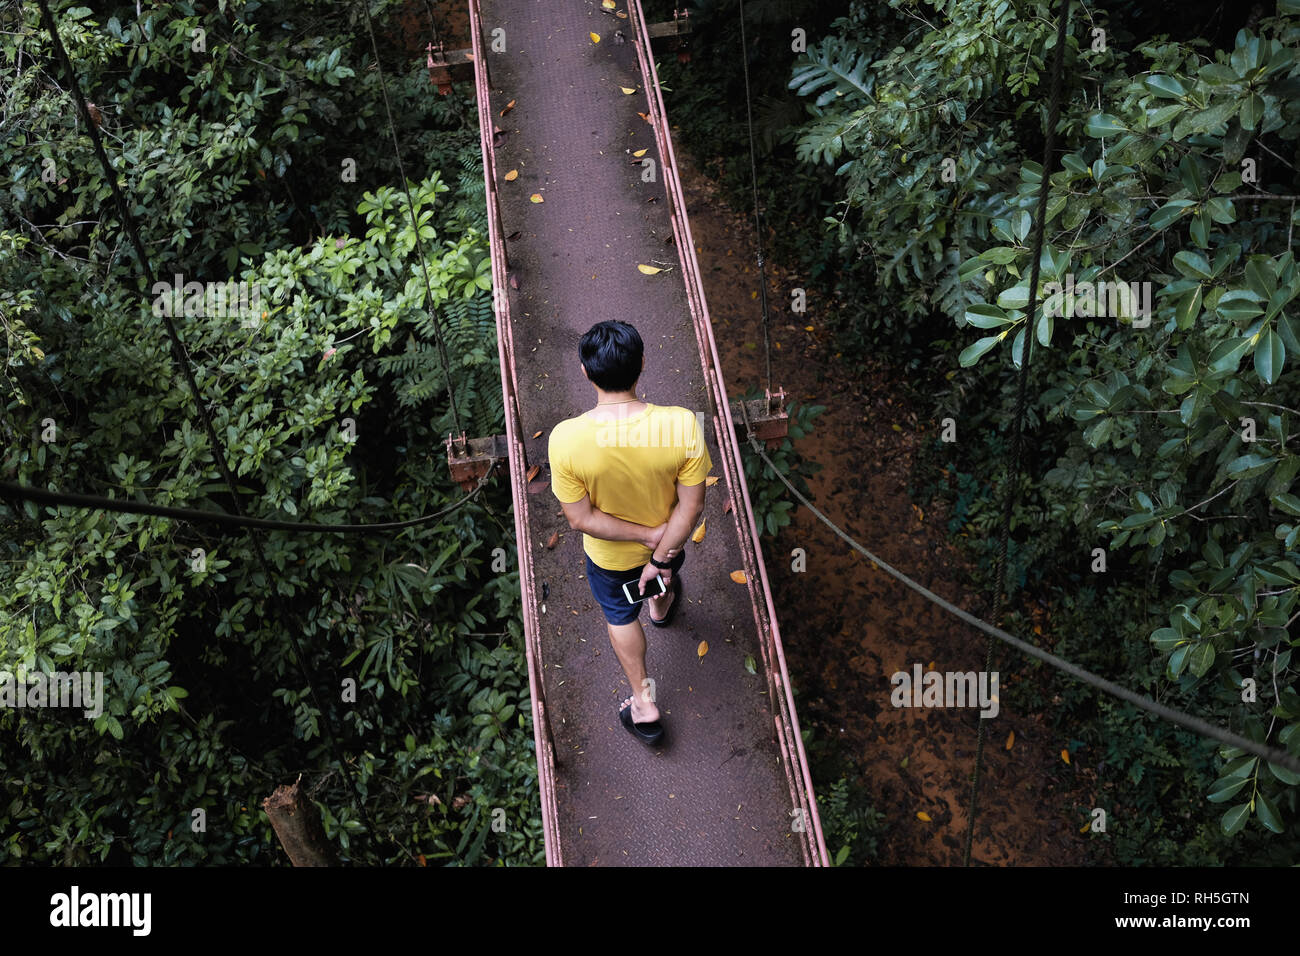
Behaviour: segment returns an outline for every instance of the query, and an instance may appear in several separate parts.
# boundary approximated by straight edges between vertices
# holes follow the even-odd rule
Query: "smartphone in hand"
[[[667,588],[664,583],[661,575],[656,575],[648,593],[640,594],[636,589],[639,583],[638,579],[623,583],[623,590],[630,604],[636,604],[649,598],[658,597],[667,593]],[[658,591],[654,590],[654,584],[658,584]]]

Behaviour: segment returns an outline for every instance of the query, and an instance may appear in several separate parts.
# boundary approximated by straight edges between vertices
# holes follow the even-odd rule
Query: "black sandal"
[[[674,574],[670,590],[674,595],[673,600],[665,617],[660,620],[656,620],[651,614],[650,621],[656,627],[669,627],[682,600],[682,588],[680,576]]]
[[[663,727],[658,720],[652,722],[638,723],[633,721],[631,713],[631,702],[620,708],[619,717],[623,725],[640,740],[648,745],[654,745],[660,743],[665,736]]]

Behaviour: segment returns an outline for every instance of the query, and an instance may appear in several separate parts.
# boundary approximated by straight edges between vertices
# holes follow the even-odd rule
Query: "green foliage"
[[[6,333],[2,476],[32,485],[194,507],[234,510],[213,454],[226,453],[246,515],[326,522],[400,521],[441,510],[463,495],[447,478],[442,438],[451,428],[443,374],[428,355],[436,322],[446,337],[463,422],[498,431],[501,405],[491,315],[476,138],[462,94],[430,96],[422,65],[386,69],[403,155],[411,165],[415,224],[396,170],[369,45],[354,8],[232,2],[194,7],[62,11],[61,33],[103,120],[102,130],[160,280],[242,281],[260,290],[260,313],[209,310],[200,296],[172,313],[224,449],[211,448],[157,318],[173,296],[144,288],[97,163],[66,96],[33,65],[51,58],[31,4],[0,38],[8,122],[0,128],[0,166],[11,172],[0,208],[0,318]],[[232,532],[160,518],[47,507],[0,507],[0,669],[103,671],[104,713],[94,720],[66,710],[0,710],[0,861],[69,864],[279,863],[284,859],[258,803],[301,773],[344,860],[363,863],[536,864],[542,845],[516,571],[493,571],[493,550],[514,551],[507,489],[490,485],[476,499],[432,523],[389,536]],[[353,777],[374,829],[359,816],[343,773]],[[191,29],[207,30],[208,54],[191,51]],[[337,735],[342,765],[322,740],[327,723]],[[207,811],[206,832],[191,830],[194,809]],[[340,175],[346,159],[356,159],[356,182]],[[276,575],[268,582],[254,551],[260,550]],[[428,302],[417,237],[428,256]],[[347,678],[356,681],[355,703],[340,692]],[[49,156],[58,176],[41,177]]]
[[[1164,662],[1156,676],[1130,660],[1117,673],[1209,718],[1300,754],[1289,626],[1300,596],[1300,554],[1295,551],[1300,503],[1291,493],[1300,460],[1290,449],[1300,334],[1294,318],[1300,275],[1286,241],[1295,219],[1291,203],[1249,198],[1255,191],[1297,192],[1274,179],[1267,189],[1248,181],[1255,157],[1293,152],[1300,133],[1300,23],[1289,17],[1264,18],[1219,52],[1158,37],[1094,47],[1089,28],[1111,26],[1105,15],[1071,23],[1057,140],[1068,145],[1051,175],[1036,324],[1029,330],[1031,228],[1044,170],[1035,160],[1046,115],[1047,58],[1055,45],[1052,4],[1028,1],[970,4],[933,0],[934,18],[904,43],[895,44],[894,13],[913,6],[899,1],[886,11],[861,5],[796,65],[789,85],[807,96],[813,117],[797,135],[801,159],[834,164],[843,180],[844,212],[827,224],[872,265],[883,332],[897,339],[904,324],[927,330],[932,316],[943,313],[958,332],[933,335],[954,360],[934,403],[961,423],[961,435],[944,482],[987,580],[1000,529],[1014,384],[1031,333],[1035,349],[1023,482],[1017,489],[1009,563],[1013,582],[1070,579],[1088,571],[1094,546],[1107,549],[1110,581],[1134,571],[1144,586],[1145,620],[1122,616],[1124,634]],[[1271,773],[1230,751],[1219,754],[1217,776],[1191,754],[1197,742],[1161,731],[1122,753],[1140,769],[1130,788],[1180,771],[1212,801],[1247,798],[1222,822],[1225,832],[1241,832],[1248,812],[1262,832],[1277,831],[1299,810],[1294,775]],[[1154,287],[1149,323],[1125,293]],[[1242,701],[1246,678],[1258,688],[1257,704]],[[985,507],[982,489],[998,488],[997,507]],[[1136,860],[1140,839],[1120,851]]]
[[[828,848],[835,866],[868,866],[877,863],[879,858],[879,842],[885,831],[885,815],[866,802],[860,780],[851,782],[846,776],[842,776],[818,796],[819,814]]]

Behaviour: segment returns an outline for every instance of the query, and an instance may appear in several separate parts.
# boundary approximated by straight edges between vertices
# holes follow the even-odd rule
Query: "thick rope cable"
[[[1070,0],[1061,0],[1057,15],[1057,31],[1047,123],[1039,188],[1029,286],[1029,309],[1024,330],[1024,343],[1013,423],[1011,453],[1004,502],[1002,527],[995,569],[993,620],[1000,624],[1011,585],[1005,580],[1010,527],[1022,466],[1024,414],[1027,402],[1028,380],[1038,315],[1038,286],[1045,233],[1050,172],[1059,118],[1062,77]],[[980,719],[977,730],[977,742],[972,776],[963,866],[970,865],[978,802],[979,786],[986,740],[984,721]],[[984,670],[987,674],[993,668],[995,644],[991,638],[987,642]]]
[[[947,612],[985,633],[1085,683],[1198,734],[1250,753],[1295,772],[1300,772],[1300,758],[1278,749],[1254,742],[1238,734],[1212,724],[1202,719],[1159,703],[1106,679],[982,620],[934,593],[865,548],[842,530],[798,491],[765,453],[757,439],[750,438],[749,442],[753,450],[794,496],[820,520],[851,547],[881,569]]]
[[[380,56],[369,9],[369,0],[361,0],[367,29],[375,59],[375,63],[399,174],[408,205],[416,246],[420,261],[425,292],[424,306],[432,320],[430,324],[435,332],[435,341],[447,386],[448,400],[454,427],[454,434],[459,435],[463,432],[455,401],[454,388],[444,336],[437,317],[432,308],[433,297],[423,239],[420,234],[420,225],[405,171]]]
[[[96,153],[117,205],[123,226],[130,238],[146,288],[154,288],[153,272],[133,215],[117,182],[117,175],[107,157],[95,123],[90,116],[80,82],[59,36],[56,22],[46,0],[37,0],[44,23],[71,94],[92,141]],[[327,747],[346,780],[359,815],[373,839],[376,831],[357,788],[353,773],[338,749],[332,716],[319,699],[315,679],[294,627],[282,628],[289,635],[296,663],[314,704],[323,717]],[[188,357],[171,317],[164,313],[161,317],[171,342],[173,359],[183,374],[211,443],[214,458],[229,490],[235,510],[242,516],[235,480],[225,459],[225,449],[219,442],[193,373]],[[268,588],[275,579],[256,528],[251,530],[254,556],[263,572]],[[279,602],[271,601],[273,615]]]
[[[427,524],[452,512],[476,496],[492,475],[497,464],[495,460],[476,487],[462,498],[436,513],[397,522],[361,524],[329,524],[285,521],[158,505],[142,502],[91,495],[55,492],[16,483],[0,481],[0,498],[16,501],[26,501],[55,506],[63,505],[89,510],[166,517],[193,523],[210,523],[228,526],[314,533],[380,534]]]
[[[771,348],[766,283],[765,260],[763,254],[762,229],[757,188],[757,176],[748,63],[748,48],[745,34],[744,11],[744,0],[740,0],[740,23],[746,106],[755,226],[756,259],[759,272],[759,290],[761,305],[765,363],[764,383],[767,390],[771,391]]]

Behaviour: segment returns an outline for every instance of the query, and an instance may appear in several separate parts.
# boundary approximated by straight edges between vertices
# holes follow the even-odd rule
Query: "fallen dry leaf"
[[[1063,749],[1061,752],[1061,756],[1063,760],[1067,765],[1070,764],[1070,757],[1068,749]]]
[[[602,8],[609,10],[613,10],[616,8],[616,4],[615,0],[602,0]]]
[[[617,17],[626,19],[628,15],[626,11],[620,10],[616,14]]]
[[[527,473],[527,481],[531,482],[540,471],[540,465],[535,465],[531,467]]]
[[[1005,744],[1005,749],[1009,751],[1013,747],[1015,739],[1015,735],[1014,730],[1010,731],[1010,732]]]
[[[696,543],[700,543],[704,540],[706,533],[706,521],[701,521],[699,526],[691,536],[691,540]]]
[[[517,101],[512,99],[500,112],[499,115],[503,117],[507,113],[513,109]]]
[[[697,657],[702,658],[708,651],[708,645],[707,641],[701,641],[697,648]]]
[[[652,124],[651,117],[647,113],[638,111],[638,115],[644,120],[648,123]]]
[[[724,514],[730,513],[732,510],[732,504],[729,498],[724,505]]]
[[[553,549],[558,542],[559,534],[554,531],[546,543],[546,549]]]
[[[600,43],[600,36],[594,32],[590,32],[589,35],[593,43]]]
[[[635,157],[642,157],[648,152],[648,148],[644,148],[631,153]]]
[[[917,811],[917,818],[925,822],[931,822],[931,817],[924,811]]]
[[[543,430],[539,430],[532,436],[534,440],[535,439],[539,437],[543,434]]]
[[[504,177],[505,181],[509,182],[513,182],[517,179],[519,174],[517,169],[513,169],[506,173]]]
[[[530,201],[534,203],[543,203],[544,201],[543,197],[539,193],[535,193],[530,196]]]
[[[660,273],[663,270],[659,268],[643,264],[638,264],[637,268],[642,273],[648,275],[652,275]]]
[[[707,476],[705,481],[706,487],[711,487],[719,481],[719,477],[715,476]]]
[[[730,572],[730,577],[733,582],[741,584],[747,583],[747,577],[745,571],[741,570]]]
[[[1091,821],[1088,821],[1081,827],[1079,832],[1084,833],[1088,832],[1091,825]]]
[[[518,279],[516,275],[511,274],[509,280],[511,287],[516,290],[520,289],[520,284]]]
[[[814,331],[814,326],[809,325],[804,327],[804,330],[810,332]]]
[[[636,92],[636,88],[622,87],[621,85],[620,90],[626,95],[630,95]]]

